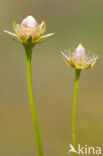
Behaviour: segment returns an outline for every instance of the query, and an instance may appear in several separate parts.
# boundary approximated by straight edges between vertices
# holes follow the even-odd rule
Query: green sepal
[[[39,44],[44,42],[45,41],[50,37],[54,35],[54,33],[51,33],[40,37],[35,43],[35,44]]]
[[[6,30],[3,31],[8,34],[9,34],[10,37],[15,41],[19,43],[23,43],[21,41],[15,33],[10,32]]]

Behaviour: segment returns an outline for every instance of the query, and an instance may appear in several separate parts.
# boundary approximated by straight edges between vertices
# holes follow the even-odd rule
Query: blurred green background
[[[87,50],[90,49],[95,54],[99,54],[100,57],[95,66],[91,69],[82,73],[79,90],[77,109],[77,144],[79,143],[82,145],[86,144],[89,146],[91,145],[103,147],[103,59],[102,55],[103,51],[103,1],[99,0],[33,0],[26,1],[24,0],[20,1],[10,0],[0,0],[0,31],[0,73],[0,156],[38,156],[35,140],[35,136],[30,107],[29,104],[26,80],[26,66],[25,55],[23,47],[9,38],[8,35],[2,32],[4,29],[12,31],[12,22],[16,20],[18,24],[24,19],[29,12],[37,19],[38,23],[44,20],[47,25],[47,33],[55,32],[55,35],[46,42],[34,48],[32,60],[32,73],[34,94],[37,113],[38,117],[45,156],[68,156],[69,145],[72,141],[72,110],[73,104],[74,82],[74,70],[68,68],[64,63],[61,56],[60,51],[65,49],[74,48],[78,45],[78,42],[82,41]]]

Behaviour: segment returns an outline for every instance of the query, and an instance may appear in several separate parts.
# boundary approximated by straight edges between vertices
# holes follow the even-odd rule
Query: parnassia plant
[[[82,42],[80,42],[77,48],[72,52],[71,51],[68,53],[61,52],[62,56],[63,54],[63,59],[67,66],[75,69],[75,85],[74,98],[73,111],[73,115],[72,132],[73,146],[75,149],[76,145],[76,109],[77,99],[78,89],[79,81],[81,70],[86,70],[92,67],[93,67],[93,66],[95,63],[98,57],[99,56],[93,57],[94,56],[89,56],[89,54],[86,54],[86,51],[82,44]],[[75,156],[75,153],[74,154]]]
[[[27,68],[27,72],[28,88],[30,104],[33,118],[34,125],[35,129],[36,139],[39,155],[39,156],[43,156],[43,150],[41,142],[39,129],[37,117],[34,103],[33,92],[32,85],[31,68],[31,64],[32,52],[33,46],[34,48],[36,44],[39,44],[45,41],[55,33],[52,33],[45,35],[44,34],[46,30],[46,26],[45,22],[43,22],[39,25],[35,19],[34,17],[29,14],[21,23],[20,25],[15,22],[13,23],[14,33],[10,32],[5,30],[4,32],[8,33],[11,38],[17,42],[22,44],[25,50],[26,58]]]

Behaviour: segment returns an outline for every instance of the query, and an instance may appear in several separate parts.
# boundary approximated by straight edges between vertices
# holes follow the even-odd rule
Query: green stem
[[[37,117],[34,103],[33,93],[32,84],[31,69],[31,63],[32,51],[32,47],[30,46],[24,46],[26,54],[26,58],[27,68],[27,75],[28,87],[29,97],[31,109],[32,113],[33,121],[35,129],[36,139],[37,146],[38,148],[39,156],[43,156],[43,151],[41,142],[39,129]]]
[[[81,70],[76,70],[75,73],[75,85],[74,98],[73,111],[73,121],[72,125],[73,127],[72,131],[73,143],[73,147],[76,148],[76,109],[77,99],[78,89],[80,74]],[[75,153],[74,154],[75,156]]]

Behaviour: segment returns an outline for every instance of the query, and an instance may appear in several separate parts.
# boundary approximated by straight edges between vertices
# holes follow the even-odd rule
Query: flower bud
[[[29,14],[21,23],[20,25],[18,24],[15,23],[17,22],[13,22],[14,33],[10,32],[11,31],[4,30],[4,32],[9,34],[9,36],[17,42],[25,44],[33,44],[31,45],[39,44],[45,41],[50,37],[53,35],[54,35],[54,33],[50,33],[45,35],[44,34],[46,30],[46,25],[44,21],[39,25],[34,17]]]
[[[21,23],[20,25],[18,24],[15,23],[17,22],[13,22],[14,33],[10,32],[11,31],[4,30],[5,33],[9,34],[10,37],[14,40],[19,43],[30,45],[31,45],[33,48],[35,44],[39,44],[45,41],[50,37],[53,35],[54,35],[54,33],[50,33],[45,35],[44,34],[46,30],[46,25],[44,21],[39,25],[34,17],[29,14]]]
[[[74,52],[70,53],[69,55],[64,53],[65,52],[61,52],[62,56],[63,54],[63,59],[67,66],[68,64],[68,66],[73,68],[75,69],[86,70],[94,66],[95,63],[98,58],[98,56],[94,57],[90,56],[89,57],[87,53],[86,55],[86,51],[84,47],[83,48],[81,41],[80,43],[77,48],[76,48]]]
[[[85,62],[86,57],[86,53],[85,49],[82,45],[82,43],[80,43],[73,53],[73,59],[78,62]]]
[[[22,21],[21,26],[22,27],[30,29],[32,29],[36,26],[34,25],[37,25],[37,21],[36,20],[33,16],[29,15]]]
[[[26,17],[21,23],[20,27],[17,29],[16,30],[17,35],[24,43],[31,38],[31,42],[34,43],[35,43],[35,42],[43,33],[45,28],[42,30],[41,26],[39,25],[33,16],[30,15]]]

